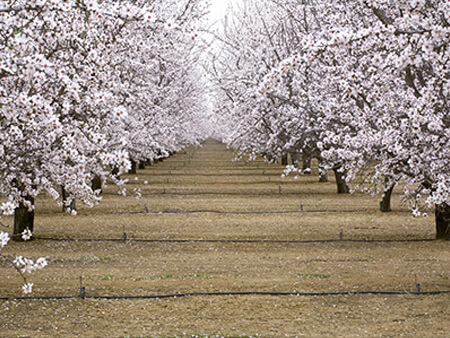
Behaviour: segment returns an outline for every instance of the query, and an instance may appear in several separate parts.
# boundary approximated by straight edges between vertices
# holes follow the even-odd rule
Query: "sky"
[[[212,23],[216,22],[216,24],[220,24],[220,20],[224,17],[226,10],[227,6],[231,3],[235,4],[242,1],[243,0],[210,0],[211,4],[210,13],[210,22]]]
[[[227,4],[231,1],[229,0],[211,0],[211,16],[214,17],[220,17],[221,13],[222,13],[225,11]]]

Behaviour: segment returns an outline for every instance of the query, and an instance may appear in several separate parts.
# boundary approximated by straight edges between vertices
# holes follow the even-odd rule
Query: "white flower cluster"
[[[47,259],[44,257],[40,257],[35,261],[29,258],[21,256],[16,256],[12,263],[22,274],[27,273],[31,273],[34,271],[43,269],[44,267],[48,265]],[[0,250],[7,245],[10,239],[9,234],[5,232],[0,232]],[[23,275],[25,283],[22,288],[23,293],[27,294],[32,292],[33,283],[28,283]],[[31,230],[27,229],[22,233],[22,238],[25,240],[29,240],[32,236]]]
[[[34,284],[35,283],[27,283],[22,286],[22,290],[24,294],[28,294],[32,292],[32,288]]]
[[[283,175],[282,173],[281,177],[284,178],[288,176],[293,173],[297,175],[293,178],[295,179],[298,179],[298,175],[303,173],[301,171],[298,167],[297,167],[293,165],[287,165],[285,169],[283,171]]]
[[[9,234],[5,232],[0,232],[0,249],[7,245],[7,244],[10,239]]]
[[[48,264],[46,259],[47,258],[43,257],[38,258],[35,263],[33,260],[26,257],[21,256],[17,256],[14,260],[13,263],[14,263],[16,267],[20,269],[22,273],[30,273],[34,271],[39,270],[43,268]]]
[[[3,214],[7,216],[15,214],[14,213],[14,209],[15,211],[16,205],[12,202],[8,201],[8,202],[2,204],[0,208]]]
[[[22,239],[25,241],[30,240],[32,236],[32,233],[28,228],[24,230],[21,234]]]

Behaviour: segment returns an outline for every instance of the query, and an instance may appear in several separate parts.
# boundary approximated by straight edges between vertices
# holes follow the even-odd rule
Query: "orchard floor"
[[[36,297],[79,295],[80,283],[86,288],[86,296],[148,296],[187,293],[232,292],[302,292],[415,291],[416,279],[423,291],[450,290],[450,241],[431,241],[434,236],[433,217],[413,219],[396,194],[393,201],[393,213],[384,214],[377,211],[378,199],[361,194],[337,196],[332,175],[329,183],[318,183],[316,168],[311,176],[302,176],[297,180],[279,177],[283,167],[259,161],[232,163],[233,155],[221,144],[210,140],[201,148],[188,150],[127,177],[129,181],[128,197],[119,197],[114,187],[105,188],[103,203],[92,209],[80,208],[76,217],[60,213],[58,207],[46,198],[38,199],[36,208],[35,240],[27,243],[9,243],[1,253],[12,257],[17,253],[28,257],[49,256],[49,267],[30,276]],[[0,297],[12,297],[0,302],[0,337],[31,336],[129,337],[140,336],[159,337],[200,336],[324,337],[373,336],[448,337],[450,330],[450,294],[430,295],[343,295],[337,296],[199,295],[187,297],[151,299],[117,299],[12,300],[21,294],[21,278],[3,260],[0,264]]]

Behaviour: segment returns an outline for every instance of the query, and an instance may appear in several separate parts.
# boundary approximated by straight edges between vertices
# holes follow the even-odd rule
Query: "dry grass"
[[[208,143],[203,149],[188,151],[130,176],[130,197],[118,197],[114,188],[107,188],[103,203],[93,209],[80,208],[78,217],[64,215],[46,198],[38,199],[35,236],[69,238],[122,238],[124,228],[129,238],[137,239],[282,240],[337,239],[342,231],[344,239],[387,239],[434,238],[433,219],[412,219],[394,195],[394,213],[384,214],[377,211],[378,200],[361,194],[336,196],[334,183],[319,184],[315,175],[302,177],[297,181],[280,178],[281,167],[260,162],[230,162],[233,155],[220,144]],[[261,243],[205,242],[89,242],[36,240],[29,243],[11,243],[2,252],[8,255],[49,256],[49,267],[32,276],[36,295],[77,295],[81,276],[88,295],[151,295],[190,292],[243,291],[316,292],[372,290],[413,291],[416,275],[423,291],[450,290],[449,241],[413,242],[352,242],[306,243],[271,242]],[[157,300],[75,300],[1,301],[0,336],[174,336],[193,335],[243,336],[247,335],[276,336],[396,336],[445,337],[450,330],[450,294],[434,296],[404,295],[400,296],[273,297],[263,296],[198,297]],[[0,263],[0,296],[20,296],[20,280],[8,266]],[[133,195],[133,188],[140,188],[144,198],[136,199]]]

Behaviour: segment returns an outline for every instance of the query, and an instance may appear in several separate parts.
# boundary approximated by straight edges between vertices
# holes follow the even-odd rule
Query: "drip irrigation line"
[[[34,296],[12,297],[0,297],[0,300],[4,301],[13,300],[54,300],[79,299],[115,300],[155,299],[165,299],[170,298],[174,299],[178,298],[195,297],[214,297],[237,296],[268,296],[283,297],[287,296],[306,297],[344,296],[367,295],[379,295],[390,296],[401,295],[424,296],[435,295],[450,294],[450,290],[426,291],[415,292],[401,291],[388,291],[375,290],[371,291],[348,291],[326,292],[261,292],[255,291],[233,292],[202,292],[180,293],[153,295],[138,295],[134,296],[120,295],[98,295],[68,296]]]
[[[367,212],[367,210],[308,210],[302,211],[298,210],[286,211],[230,211],[208,210],[171,210],[167,211],[141,211],[119,212],[107,212],[104,214],[113,215],[125,215],[138,214],[161,215],[190,214],[205,213],[223,214],[226,215],[230,214],[233,215],[257,215],[280,214],[290,214],[313,213],[350,213]],[[401,212],[406,212],[404,211],[398,211]]]
[[[141,211],[119,212],[108,212],[104,214],[120,215],[137,214],[163,215],[184,214],[208,213],[223,214],[246,215],[255,215],[278,214],[290,214],[313,213],[365,213],[371,210],[364,209],[356,210],[357,209],[349,210],[326,209],[308,210],[296,210],[274,211],[229,211],[211,210],[207,209],[203,210],[177,210],[155,211]],[[406,213],[410,213],[410,210],[396,210],[393,212]]]
[[[425,242],[450,241],[447,239],[429,239],[424,238],[412,239],[324,239],[286,240],[264,239],[158,239],[120,238],[57,238],[33,236],[36,239],[46,241],[58,241],[62,242],[66,241],[77,242],[125,242],[148,243],[233,243],[240,244],[245,243],[252,244],[250,243],[285,244],[297,244],[320,243],[380,243],[403,242]]]
[[[182,214],[205,213],[228,214],[234,214],[253,215],[276,214],[289,214],[294,213],[292,214],[303,213],[315,213],[338,212],[344,212],[348,213],[359,212],[367,212],[364,210],[347,210],[343,211],[335,210],[295,210],[273,211],[228,211],[210,210],[207,209],[203,210],[198,210],[176,211],[172,211],[174,212],[168,211],[164,213],[173,213],[177,214],[178,213]],[[158,212],[153,212],[154,214],[158,214]]]
[[[229,182],[223,181],[216,181],[218,180],[207,182],[197,182],[193,180],[187,183],[178,181],[170,177],[166,178],[152,181],[148,183],[147,187],[156,190],[155,186],[163,187],[165,186],[169,188],[175,186],[179,184],[183,184],[196,187],[199,185],[209,186],[208,187],[220,185],[225,186],[230,186]],[[241,187],[246,186],[265,185],[260,189],[268,189],[267,187],[270,183],[273,189],[277,185],[285,183],[271,178],[271,181],[263,180],[259,177],[255,177],[260,180],[256,180],[252,182],[246,181],[235,181],[232,183]],[[131,192],[131,188],[138,187],[142,187],[141,182],[137,181],[131,181],[133,182],[127,183],[127,187]],[[146,179],[144,178],[140,178],[141,181]],[[109,191],[107,194],[111,194]],[[169,182],[166,180],[169,179]]]
[[[151,173],[156,173],[163,172],[169,170],[183,170],[187,168],[191,168],[194,170],[202,171],[202,170],[197,167],[190,166],[193,164],[202,164],[202,165],[203,171],[211,170],[220,170],[224,171],[229,170],[240,171],[265,170],[267,171],[272,170],[278,174],[283,171],[286,167],[275,167],[267,168],[261,164],[258,168],[258,164],[252,165],[246,165],[224,166],[217,166],[217,161],[206,161],[206,163],[203,161],[191,160],[191,162],[179,161],[173,161],[174,166],[172,167],[159,168],[153,167],[147,167],[144,169],[137,169],[137,171],[142,170],[147,170]],[[224,163],[229,163],[229,161],[220,161]],[[215,165],[207,165],[210,163]]]
[[[237,196],[257,196],[255,197],[264,196],[290,196],[295,195],[300,197],[305,195],[305,193],[301,191],[286,191],[284,190],[280,193],[277,187],[269,191],[268,189],[258,192],[259,191],[251,192],[218,192],[212,191],[188,192],[176,191],[170,190],[170,186],[166,187],[156,191],[141,193],[141,196],[148,196],[167,195],[184,196],[209,195],[220,196],[224,195]],[[101,195],[116,196],[121,196],[120,194],[111,192],[105,192]],[[130,194],[130,197],[135,197],[134,195]]]
[[[169,173],[169,170],[164,170],[163,172],[159,173],[153,173],[156,175],[149,175],[153,177],[158,176],[156,177],[165,176],[163,177],[170,176],[194,176],[196,177],[201,176],[214,177],[221,176],[219,177],[240,176],[250,176],[255,177],[255,173],[253,172],[239,173],[197,173],[193,172],[189,173],[175,172]],[[270,176],[270,173],[271,175],[279,177],[279,171],[275,173],[271,173],[266,170],[266,174],[256,174],[259,176]],[[135,174],[130,174],[130,176],[139,176],[139,173]],[[262,169],[254,169],[257,170],[264,170]]]
[[[200,195],[215,195],[219,196],[223,195],[240,196],[269,196],[292,195],[304,195],[304,193],[300,191],[284,191],[281,193],[279,193],[278,187],[274,188],[271,190],[266,189],[261,191],[250,192],[228,191],[221,192],[215,191],[181,191],[171,190],[169,185],[160,189],[147,192],[141,192],[141,196],[167,195],[191,196]],[[112,195],[121,196],[116,193],[104,193],[104,195]],[[131,197],[135,197],[132,194]]]
[[[289,214],[306,213],[310,213],[343,212],[349,213],[358,212],[367,212],[364,210],[347,210],[343,211],[333,210],[317,210],[303,211],[299,210],[285,211],[240,211],[242,212],[236,211],[230,211],[208,210],[192,210],[188,211],[176,211],[154,212],[149,212],[149,214],[186,214],[205,213],[228,214],[256,215],[273,214]]]
[[[226,215],[260,215],[283,214],[322,213],[365,213],[369,211],[375,211],[368,209],[349,209],[345,210],[329,209],[303,210],[295,210],[273,211],[225,211],[205,209],[200,209],[198,210],[176,210],[154,211],[149,211],[145,210],[139,211],[113,211],[96,214],[97,215],[146,215],[144,214],[153,215],[167,215],[207,213],[221,214]],[[410,210],[394,210],[393,213],[410,213]],[[54,214],[54,212],[48,211],[48,212],[42,210],[41,214]]]

